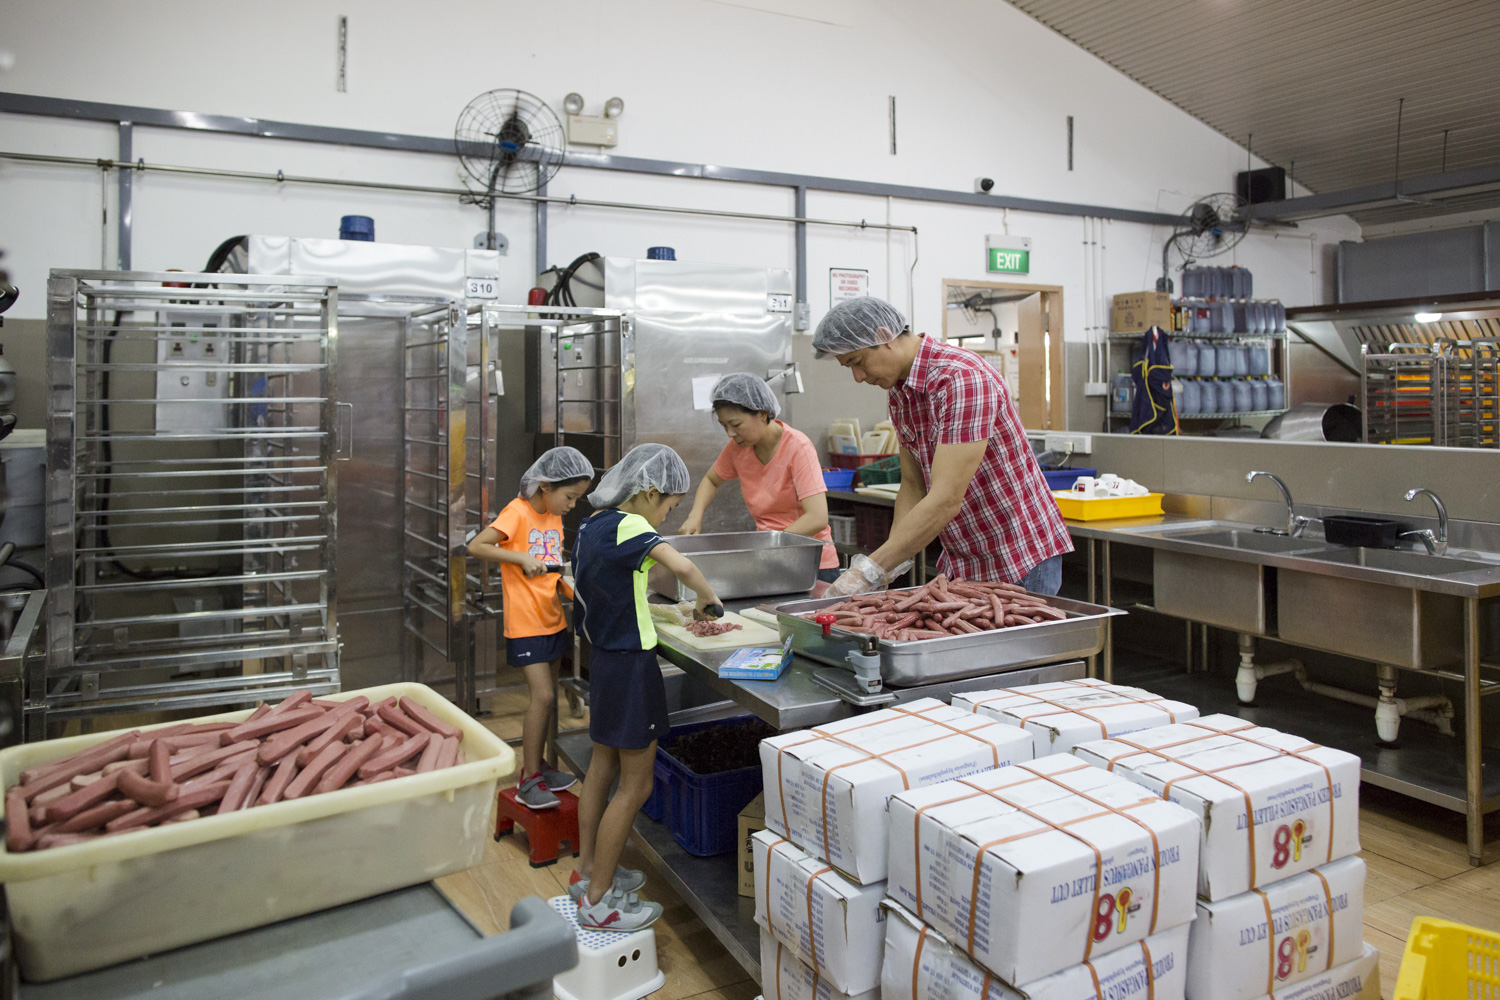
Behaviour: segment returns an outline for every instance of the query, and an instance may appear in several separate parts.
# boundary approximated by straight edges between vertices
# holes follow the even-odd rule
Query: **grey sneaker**
[[[552,769],[544,765],[541,771],[547,791],[556,792],[569,788],[577,782],[577,778],[573,774]]]
[[[659,903],[642,901],[633,893],[620,893],[611,891],[598,903],[589,907],[586,896],[580,899],[577,917],[579,927],[586,930],[630,932],[641,930],[651,925],[662,915],[663,907]]]
[[[560,800],[546,788],[541,772],[524,779],[518,787],[517,799],[530,809],[538,811],[555,808],[560,805]]]
[[[644,872],[617,866],[611,889],[614,893],[629,893],[637,891],[645,885],[646,879]],[[583,877],[575,870],[572,874],[568,887],[568,893],[576,901],[580,900],[587,892],[591,880]]]

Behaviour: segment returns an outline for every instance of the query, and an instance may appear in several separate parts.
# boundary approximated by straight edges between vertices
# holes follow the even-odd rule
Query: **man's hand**
[[[825,598],[847,597],[884,588],[889,577],[888,572],[867,557],[861,554],[853,556],[850,567],[828,587],[824,594]]]

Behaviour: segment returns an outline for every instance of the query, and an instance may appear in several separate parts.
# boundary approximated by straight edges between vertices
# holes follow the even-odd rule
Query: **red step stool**
[[[529,860],[531,865],[538,868],[555,864],[560,856],[563,842],[570,845],[573,857],[578,857],[579,838],[576,795],[570,791],[559,791],[554,793],[561,803],[557,808],[542,810],[533,810],[517,800],[517,788],[513,786],[500,790],[498,798],[495,840],[513,832],[516,826],[520,826],[526,833],[530,846]]]

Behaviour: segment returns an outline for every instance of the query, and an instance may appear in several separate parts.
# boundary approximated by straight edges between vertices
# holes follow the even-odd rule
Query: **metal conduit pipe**
[[[105,170],[116,169],[287,183],[293,183],[475,198],[474,193],[466,189],[288,174],[282,171],[272,173],[152,163],[142,160],[126,163],[108,159],[0,151],[0,159],[87,167]],[[917,234],[917,227],[861,221],[810,218],[769,214],[630,203],[547,195],[506,194],[497,196],[498,200],[716,217],[776,222],[798,225],[819,225],[858,229],[887,230]]]

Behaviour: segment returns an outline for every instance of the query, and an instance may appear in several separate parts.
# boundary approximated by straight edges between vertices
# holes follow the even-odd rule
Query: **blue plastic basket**
[[[826,487],[831,490],[847,491],[852,489],[855,476],[855,470],[849,469],[837,469],[823,468],[822,475]]]
[[[1089,468],[1079,468],[1077,469],[1053,470],[1043,470],[1043,474],[1050,490],[1056,491],[1063,490],[1070,490],[1078,477],[1085,476],[1097,476],[1097,470]]]
[[[667,825],[675,840],[688,852],[697,856],[712,856],[734,851],[738,844],[738,813],[762,791],[763,781],[760,764],[731,771],[702,775],[691,771],[659,746],[655,763],[653,792],[643,809],[648,815]],[[743,716],[673,727],[668,739],[709,728],[730,726],[752,721],[755,716]],[[660,811],[653,816],[652,807]]]

